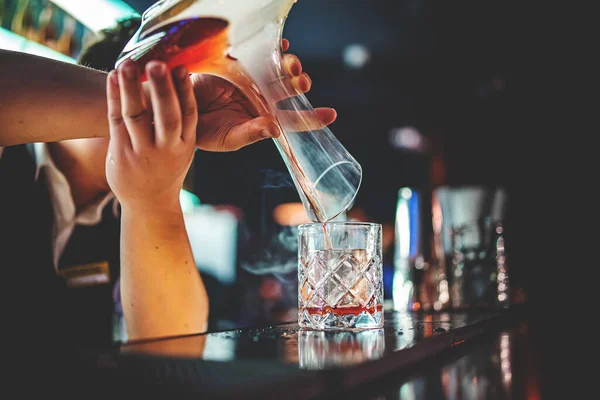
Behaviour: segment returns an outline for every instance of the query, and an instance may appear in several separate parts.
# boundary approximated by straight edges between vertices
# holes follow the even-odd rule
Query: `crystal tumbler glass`
[[[319,330],[348,330],[374,328],[381,328],[383,324],[383,293],[382,270],[381,225],[372,223],[344,222],[331,222],[323,224],[317,223],[306,224],[299,226],[299,251],[298,290],[299,326]]]

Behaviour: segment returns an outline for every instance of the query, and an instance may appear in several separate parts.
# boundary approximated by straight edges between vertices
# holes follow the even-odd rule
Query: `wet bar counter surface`
[[[137,343],[126,343],[111,349],[84,349],[81,354],[87,366],[102,376],[103,385],[117,385],[120,393],[142,394],[159,398],[241,398],[279,398],[292,399],[327,398],[357,394],[378,380],[392,376],[396,382],[415,373],[421,364],[428,363],[441,367],[444,353],[464,348],[466,352],[491,346],[485,353],[489,355],[496,351],[498,360],[502,349],[498,348],[498,335],[524,319],[522,309],[514,308],[491,312],[444,312],[428,314],[385,312],[385,328],[350,332],[326,332],[303,330],[295,323],[255,328],[240,329]]]

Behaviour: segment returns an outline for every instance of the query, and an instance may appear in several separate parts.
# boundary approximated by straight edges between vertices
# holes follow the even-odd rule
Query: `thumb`
[[[268,138],[276,138],[281,134],[277,124],[272,119],[265,117],[258,117],[244,123],[237,125],[230,129],[224,142],[223,147],[223,151],[231,151],[239,149],[246,146]]]
[[[316,108],[315,111],[318,117],[322,122],[323,124],[328,125],[332,124],[336,119],[337,117],[337,113],[335,109],[326,107],[322,107],[320,108]]]
[[[234,151],[246,146],[268,138],[277,138],[281,133],[277,123],[271,118],[262,116],[237,125],[230,129],[223,143],[222,151]],[[315,108],[317,118],[310,118],[302,113],[282,111],[280,114],[285,112],[288,117],[288,124],[291,128],[296,124],[304,130],[307,126],[307,122],[311,122],[314,126],[310,127],[314,130],[323,128],[336,120],[337,114],[335,110],[331,108]]]

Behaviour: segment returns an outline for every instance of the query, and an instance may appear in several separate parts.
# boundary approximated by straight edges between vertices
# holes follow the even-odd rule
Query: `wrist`
[[[169,219],[184,215],[178,198],[176,201],[162,202],[129,202],[121,203],[121,213],[124,215],[140,218],[165,219]]]

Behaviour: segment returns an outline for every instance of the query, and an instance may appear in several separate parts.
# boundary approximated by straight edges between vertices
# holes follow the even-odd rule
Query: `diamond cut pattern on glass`
[[[327,302],[322,298],[318,295],[314,294],[306,303],[306,307],[311,308],[321,309],[327,306]]]
[[[306,303],[307,302],[312,298],[314,291],[314,290],[308,280],[304,280],[304,283],[301,285],[300,290],[300,297],[299,295],[300,303],[300,307],[304,307]]]
[[[361,271],[360,265],[357,259],[351,255],[345,256],[333,270],[335,275],[344,286],[348,288],[353,286],[357,278]]]
[[[298,275],[298,279],[299,285],[303,285],[302,284],[306,278],[306,273],[305,268],[304,268],[302,263],[299,263]]]
[[[314,256],[309,258],[308,262],[305,267],[306,271],[305,272],[308,278],[312,282],[313,287],[317,288],[321,286],[325,280],[329,275],[326,261],[322,259],[318,254]]]
[[[340,307],[352,307],[357,305],[358,303],[356,299],[354,297],[350,292],[346,292],[344,296],[337,302],[337,306]]]
[[[366,275],[362,275],[356,282],[350,290],[356,299],[357,298],[362,306],[366,306],[368,302],[371,298],[375,289],[375,285]]]
[[[336,307],[339,300],[343,297],[346,292],[346,289],[343,283],[337,275],[333,275],[330,279],[327,280],[323,286],[324,297],[328,305],[332,307]]]
[[[369,261],[364,268],[363,273],[373,282],[377,282],[379,278],[379,277],[378,273],[381,268],[377,267],[381,264],[377,256],[369,260]]]
[[[326,327],[352,328],[358,325],[373,324],[373,327],[382,322],[382,310],[377,308],[382,306],[383,292],[381,266],[381,261],[378,256],[368,257],[366,250],[352,250],[316,251],[305,258],[300,258],[299,267],[299,280],[302,279],[299,290],[299,322],[300,326],[318,329],[322,329]],[[344,309],[348,310],[345,314]]]
[[[375,307],[377,304],[378,303],[376,297],[378,296],[374,295],[369,300],[366,306],[368,308]]]

